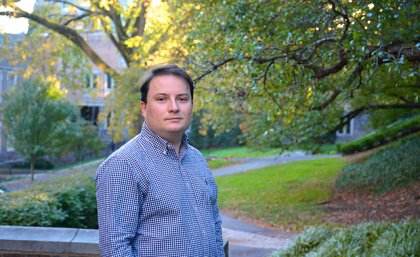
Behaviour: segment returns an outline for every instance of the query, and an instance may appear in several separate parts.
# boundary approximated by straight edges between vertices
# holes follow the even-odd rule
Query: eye
[[[179,100],[181,102],[186,102],[190,99],[187,97],[180,97]]]
[[[158,97],[155,99],[159,102],[163,102],[167,99],[164,97]]]

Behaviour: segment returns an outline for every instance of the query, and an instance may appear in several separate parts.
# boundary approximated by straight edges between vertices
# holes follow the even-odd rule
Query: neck
[[[174,146],[175,151],[178,157],[180,156],[180,148],[181,142],[178,143],[180,144],[173,144]]]
[[[178,156],[179,156],[181,144],[182,142],[183,134],[181,135],[173,136],[161,137],[166,140],[173,145],[176,152]]]

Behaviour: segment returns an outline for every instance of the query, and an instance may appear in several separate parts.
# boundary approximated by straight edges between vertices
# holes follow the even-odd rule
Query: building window
[[[90,88],[91,78],[90,74],[86,74],[85,77],[85,81],[84,88]]]
[[[98,82],[98,74],[93,74],[92,77],[92,88],[97,88]]]
[[[337,131],[337,134],[340,135],[350,135],[352,134],[353,124],[353,119],[352,119],[348,121],[342,128]]]
[[[17,82],[17,76],[15,72],[8,72],[7,75],[7,88],[9,88],[15,86]]]
[[[106,86],[108,90],[109,90],[113,89],[114,85],[114,79],[110,76],[111,75],[107,73],[106,76],[106,82],[107,86]]]
[[[92,73],[94,74],[86,74],[85,77],[85,81],[84,88],[97,88],[99,80],[99,75],[96,73]]]
[[[85,120],[90,121],[93,125],[97,125],[98,120],[99,108],[98,106],[82,106],[80,110],[81,110],[81,115]]]

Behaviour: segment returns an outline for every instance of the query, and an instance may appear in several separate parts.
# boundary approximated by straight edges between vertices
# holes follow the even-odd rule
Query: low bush
[[[349,154],[363,151],[368,150],[373,148],[393,141],[404,136],[420,131],[420,115],[410,119],[396,123],[382,129],[376,131],[351,142],[342,143],[338,143],[337,146],[338,151],[344,154]]]
[[[298,257],[302,256],[321,257],[364,256],[391,256],[395,257],[416,256],[420,256],[420,221],[404,221],[396,224],[390,223],[365,223],[346,228],[333,229],[325,227],[313,227],[308,229],[297,237],[295,239],[288,248],[283,251],[273,253],[270,257]]]
[[[0,198],[0,224],[3,225],[37,226],[46,227],[53,226],[63,221],[66,216],[65,212],[59,208],[59,203],[56,198],[52,197],[48,194],[42,193],[33,193],[21,192],[23,193],[6,194]]]
[[[396,142],[388,147],[382,149],[367,157],[362,162],[350,164],[343,168],[334,185],[338,188],[343,188],[347,189],[351,188],[369,190],[378,193],[386,193],[402,187],[407,186],[420,180],[420,148],[420,135],[414,135]]]
[[[5,225],[36,226],[53,227],[98,228],[95,189],[92,177],[92,172],[81,171],[60,179],[55,179],[46,183],[40,183],[22,191],[16,191],[7,193],[0,196],[0,224]]]
[[[35,161],[34,168],[40,170],[49,170],[54,168],[54,164],[47,160],[43,159],[39,159]],[[21,169],[29,169],[30,167],[30,165],[29,161],[25,161],[23,162],[19,162],[12,164],[12,168]]]
[[[333,229],[329,227],[323,226],[319,226],[317,227],[311,227],[307,229],[304,233],[295,238],[293,245],[289,247],[284,251],[280,253],[276,253],[273,257],[281,256],[282,257],[286,257],[305,256],[305,254],[310,252],[314,249],[317,249],[323,242],[327,240],[333,236]]]

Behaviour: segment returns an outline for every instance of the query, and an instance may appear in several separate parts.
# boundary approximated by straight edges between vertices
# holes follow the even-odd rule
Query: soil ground
[[[420,219],[420,182],[417,182],[409,187],[385,194],[377,195],[368,193],[347,191],[334,191],[333,198],[330,202],[326,203],[324,206],[328,214],[326,215],[324,220],[328,223],[347,225],[356,224],[369,221],[380,222],[396,222],[408,219]]]
[[[396,222],[408,219],[420,219],[420,182],[416,182],[410,186],[396,191],[380,195],[367,192],[352,191],[346,190],[334,190],[332,200],[325,204],[324,207],[327,211],[327,216],[323,219],[328,223],[347,225],[357,224],[368,221],[381,222]],[[366,157],[385,146],[359,153],[343,157],[349,162],[359,162]]]

